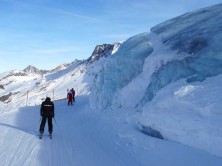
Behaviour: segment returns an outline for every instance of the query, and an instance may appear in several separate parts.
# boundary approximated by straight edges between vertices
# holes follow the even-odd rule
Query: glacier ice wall
[[[149,42],[148,33],[143,33],[132,37],[127,40],[121,45],[119,49],[113,56],[109,57],[108,62],[104,63],[102,68],[99,74],[97,74],[92,92],[93,100],[96,100],[90,103],[97,103],[97,109],[102,109],[111,106],[114,94],[120,89],[127,85],[135,77],[142,72],[144,62],[147,56],[149,56],[153,50]]]
[[[152,28],[151,31],[161,37],[163,43],[167,46],[173,50],[177,51],[178,56],[179,58],[169,62],[160,67],[152,76],[152,81],[148,86],[145,94],[140,103],[142,105],[153,99],[156,94],[158,90],[164,87],[170,83],[174,82],[182,78],[186,78],[188,82],[200,81],[204,81],[208,77],[215,76],[222,73],[222,8],[222,4],[202,9],[195,12],[189,13],[183,15],[170,20],[158,25]],[[184,55],[183,59],[180,55]]]
[[[207,77],[211,77],[222,74],[222,43],[220,42],[222,39],[222,4],[214,6],[198,10],[194,12],[188,13],[165,22],[151,28],[151,33],[143,33],[130,38],[122,44],[117,52],[113,56],[109,57],[103,65],[101,71],[96,76],[92,90],[93,98],[93,103],[97,103],[97,108],[103,109],[112,106],[114,95],[117,101],[127,97],[118,98],[120,96],[114,94],[123,94],[125,85],[129,85],[133,80],[137,80],[138,76],[142,73],[142,77],[146,76],[150,78],[144,83],[145,87],[143,91],[138,91],[142,94],[137,96],[141,97],[137,100],[138,104],[133,104],[135,105],[143,107],[146,103],[152,100],[160,89],[165,87],[169,84],[185,78],[188,83],[198,81],[204,81]],[[160,39],[161,43],[160,45],[155,45],[155,40],[151,36],[157,36],[158,40]],[[145,67],[148,63],[154,66],[151,74],[150,68]],[[161,51],[158,50],[160,46],[166,48]],[[165,63],[155,63],[158,59]],[[129,87],[125,89],[134,88],[135,87]],[[142,84],[139,82],[138,87]]]

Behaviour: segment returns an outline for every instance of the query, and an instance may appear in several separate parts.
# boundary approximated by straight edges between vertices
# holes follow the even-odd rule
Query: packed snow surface
[[[72,106],[67,106],[67,101],[63,100],[55,101],[55,116],[53,138],[49,138],[46,124],[45,132],[43,138],[39,139],[37,135],[40,121],[39,111],[40,105],[21,108],[16,112],[5,113],[0,115],[0,129],[1,139],[0,143],[1,149],[1,153],[0,157],[1,165],[22,166],[56,166],[67,165],[96,166],[105,165],[109,166],[118,165],[122,166],[157,165],[167,165],[196,166],[196,165],[207,166],[222,165],[222,159],[203,151],[179,144],[174,142],[162,140],[146,136],[139,130],[133,121],[134,117],[125,119],[125,116],[120,116],[118,112],[108,113],[99,113],[89,107],[88,96],[77,96],[76,103]]]

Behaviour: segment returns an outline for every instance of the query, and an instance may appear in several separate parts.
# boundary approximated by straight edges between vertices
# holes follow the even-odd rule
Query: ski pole
[[[59,130],[59,128],[56,121],[54,117],[53,118],[55,123],[58,130]]]
[[[57,128],[59,133],[60,133],[60,131],[59,126],[58,126],[56,121],[55,118],[53,118]]]
[[[53,118],[54,119],[56,126],[57,124],[57,123],[54,117]]]
[[[42,117],[40,117],[39,122],[40,123],[42,119]]]

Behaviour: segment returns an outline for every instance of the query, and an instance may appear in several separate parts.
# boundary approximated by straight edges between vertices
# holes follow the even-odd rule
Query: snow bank
[[[203,82],[198,82],[187,84],[185,80],[181,80],[162,89],[158,92],[156,97],[149,103],[144,107],[144,116],[141,124],[152,126],[160,131],[167,139],[175,141],[210,152],[218,156],[222,157],[222,129],[218,126],[222,126],[222,110],[221,112],[222,104],[221,105],[222,97],[221,93],[222,89],[221,87],[222,81],[222,75],[218,75],[220,76],[209,78]]]

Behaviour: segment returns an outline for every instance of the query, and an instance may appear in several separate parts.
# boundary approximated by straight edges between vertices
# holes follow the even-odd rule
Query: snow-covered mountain
[[[79,61],[80,60],[76,60],[70,63],[66,63],[62,64],[51,70],[41,70],[37,68],[34,66],[30,65],[26,67],[23,71],[27,74],[31,74],[42,75],[49,73],[53,73],[58,72],[65,69],[71,65],[72,64],[77,62],[75,61]]]
[[[62,64],[58,66],[54,69],[50,72],[57,72],[62,70],[66,68],[70,65],[69,63],[65,63],[63,64]]]
[[[40,70],[33,66],[30,65],[23,70],[23,71],[28,74],[37,74],[42,75],[48,72],[47,70]]]
[[[154,155],[153,158],[157,157],[159,144],[166,146],[168,150],[171,146],[176,147],[169,142],[178,142],[193,148],[192,154],[183,149],[181,153],[189,156],[189,161],[195,161],[192,163],[179,163],[182,165],[195,165],[196,162],[202,165],[206,164],[205,160],[211,161],[209,165],[218,165],[222,164],[222,130],[220,127],[222,124],[222,97],[221,93],[222,89],[222,45],[220,41],[222,40],[222,4],[206,8],[177,17],[160,24],[152,28],[150,32],[141,33],[132,37],[121,43],[98,45],[95,49],[90,57],[85,61],[79,61],[77,60],[70,64],[60,66],[58,70],[47,72],[43,74],[36,74],[39,70],[31,67],[23,71],[12,71],[8,73],[0,74],[0,107],[1,112],[7,112],[20,110],[20,107],[39,105],[46,96],[50,96],[54,101],[59,103],[58,108],[62,109],[67,107],[61,105],[62,101],[66,98],[67,89],[74,88],[77,94],[76,99],[77,103],[77,108],[89,111],[90,115],[93,111],[96,114],[104,112],[104,121],[113,125],[113,133],[115,133],[115,129],[125,133],[118,133],[118,138],[112,137],[115,141],[115,146],[119,147],[123,140],[128,141],[126,150],[132,149],[128,153],[133,156],[131,152],[139,153],[137,160],[130,160],[125,158],[125,163],[138,164],[139,159],[143,158],[144,162],[139,165],[145,165],[146,158],[144,154]],[[155,142],[153,147],[146,142],[149,137],[145,135],[140,136],[140,132],[150,135],[154,132],[159,133],[164,140],[171,140],[168,142]],[[163,160],[169,162],[164,165],[178,165],[177,161],[166,159],[168,156]],[[83,124],[85,116],[79,113],[79,122]],[[104,148],[107,144],[101,141],[99,144]],[[157,162],[161,166],[161,161],[156,161],[150,165],[153,165]],[[122,130],[127,125],[130,130]],[[173,156],[178,154],[172,149]],[[96,140],[97,136],[93,135],[92,139]],[[109,132],[103,128],[103,132],[110,133]],[[104,140],[109,140],[109,134]],[[193,158],[192,155],[202,157]],[[199,148],[201,152],[194,150]],[[149,151],[150,147],[154,154]],[[73,118],[75,125],[77,121]],[[92,126],[90,123],[86,128]],[[101,131],[98,127],[95,130]],[[100,138],[104,138],[102,133]],[[116,123],[122,126],[114,125]],[[114,146],[110,144],[109,148]],[[99,121],[96,117],[94,120]],[[85,141],[89,139],[84,138]]]

